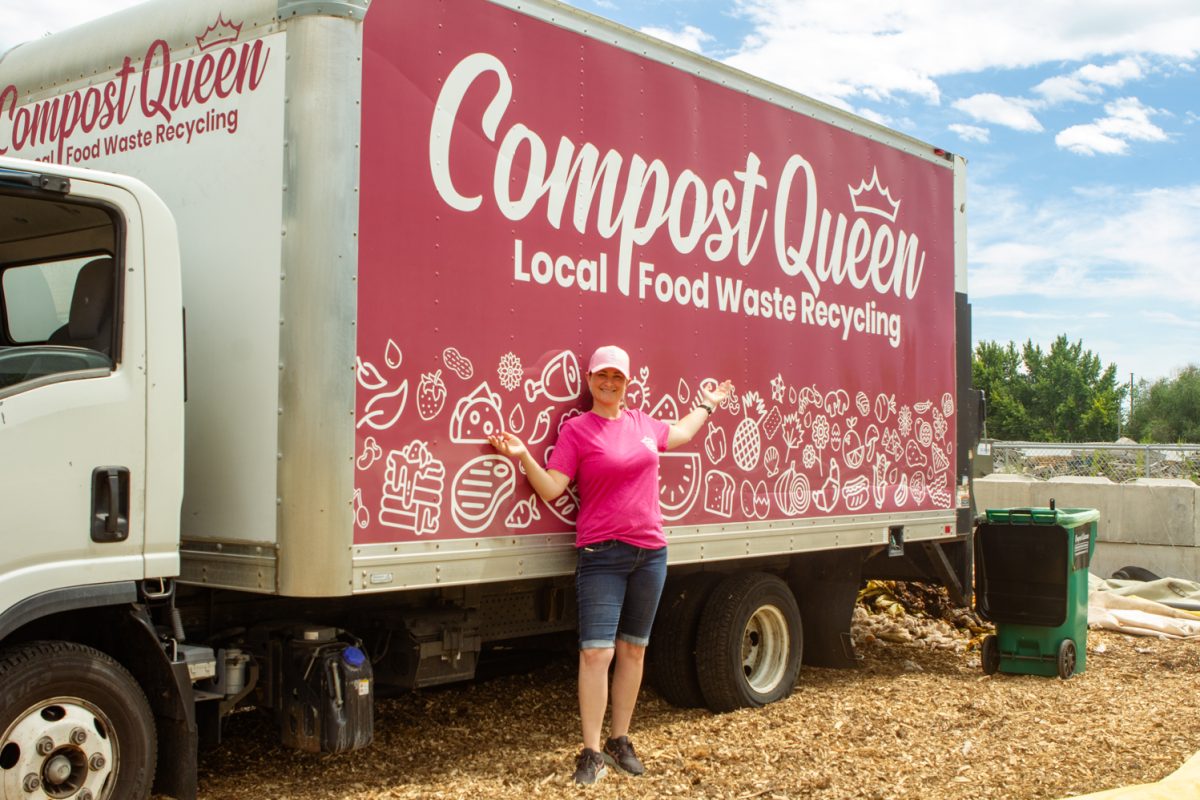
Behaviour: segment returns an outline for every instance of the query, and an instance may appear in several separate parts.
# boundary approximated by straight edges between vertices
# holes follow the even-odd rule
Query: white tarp
[[[1090,574],[1089,583],[1088,621],[1090,627],[1117,631],[1125,634],[1166,638],[1200,638],[1200,614],[1166,605],[1161,601],[1190,603],[1195,602],[1200,606],[1200,583],[1170,578],[1146,582],[1114,579],[1104,580]]]
[[[1200,800],[1200,753],[1197,753],[1181,766],[1178,770],[1157,783],[1136,785],[1118,788],[1082,796],[1076,796],[1073,800]]]

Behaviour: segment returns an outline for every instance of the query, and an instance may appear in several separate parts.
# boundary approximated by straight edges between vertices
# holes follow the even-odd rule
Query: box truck
[[[686,413],[707,381],[731,376],[738,390],[689,447],[660,456],[661,506],[669,540],[670,573],[648,662],[651,679],[672,702],[723,709],[766,704],[791,692],[801,663],[851,666],[850,612],[864,576],[941,582],[960,598],[970,573],[970,467],[979,403],[969,384],[969,316],[965,280],[965,177],[962,157],[550,0],[155,0],[13,49],[0,58],[0,505],[7,544],[0,558],[0,776],[3,797],[110,798],[195,795],[197,742],[220,739],[222,718],[248,704],[272,714],[285,744],[324,753],[369,745],[375,686],[422,687],[469,678],[490,649],[573,638],[573,490],[547,505],[485,438],[500,429],[516,432],[544,459],[564,421],[588,409],[583,359],[597,344],[620,343],[634,358],[626,404],[667,420]]]

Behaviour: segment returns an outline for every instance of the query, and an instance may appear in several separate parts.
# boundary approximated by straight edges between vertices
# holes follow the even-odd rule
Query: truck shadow
[[[200,753],[200,798],[239,800],[249,797],[325,798],[336,797],[419,796],[461,792],[476,781],[501,781],[505,794],[552,784],[566,787],[579,745],[574,656],[558,654],[525,662],[526,671],[449,686],[409,692],[376,700],[374,743],[363,751],[334,755],[309,754],[281,747],[274,719],[253,709],[227,719],[222,744]],[[966,668],[962,655],[903,648],[880,648],[867,654],[859,669],[841,670],[803,667],[794,697],[763,710],[747,709],[733,715],[787,714],[789,704],[824,703],[868,681],[883,699],[913,680],[949,681],[967,686],[979,680],[981,672]],[[679,709],[668,704],[648,686],[642,691],[634,731],[644,756],[664,762],[680,761],[679,732],[703,731],[722,722],[705,709]]]

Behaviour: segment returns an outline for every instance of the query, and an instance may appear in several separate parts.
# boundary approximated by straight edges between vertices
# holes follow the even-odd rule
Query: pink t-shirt
[[[625,409],[617,419],[608,419],[591,412],[570,419],[561,431],[547,466],[575,480],[580,498],[576,546],[581,547],[603,540],[615,539],[643,548],[656,549],[666,545],[659,502],[658,453],[666,450],[669,428],[667,424],[640,411]]]

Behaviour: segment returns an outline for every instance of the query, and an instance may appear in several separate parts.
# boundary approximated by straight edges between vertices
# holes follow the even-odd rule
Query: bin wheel
[[[1064,680],[1070,678],[1075,672],[1077,661],[1076,645],[1072,639],[1065,639],[1060,644],[1058,648],[1057,659],[1057,666],[1058,676]]]
[[[994,674],[999,671],[1000,663],[1000,654],[997,635],[988,635],[982,642],[981,660],[984,673],[988,675]]]

